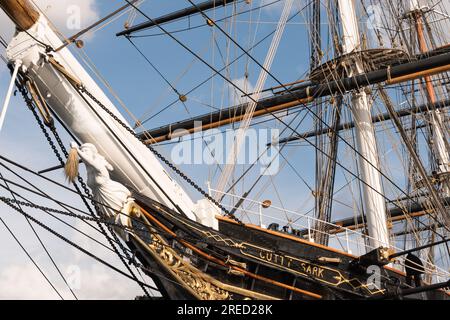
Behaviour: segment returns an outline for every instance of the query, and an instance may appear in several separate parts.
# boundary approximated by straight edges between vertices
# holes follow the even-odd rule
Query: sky
[[[141,121],[153,116],[144,126],[149,129],[241,102],[242,98],[229,84],[217,77],[189,95],[186,104],[177,103],[160,113],[165,106],[177,99],[177,95],[126,39],[114,36],[123,29],[125,21],[135,24],[146,20],[138,12],[135,19],[127,12],[99,30],[83,37],[86,46],[82,49],[70,48],[78,58],[90,60],[131,112]],[[82,299],[132,299],[142,293],[136,284],[106,268],[37,227],[35,228],[66,277],[80,279],[75,294]],[[285,153],[290,163],[282,161],[282,169],[278,175],[266,177],[251,196],[255,199],[271,199],[275,205],[304,214],[309,212],[314,203],[310,187],[314,188],[314,150],[304,142],[286,148]],[[22,99],[18,94],[11,101],[4,128],[0,132],[0,154],[36,170],[40,170],[57,165],[57,161]],[[155,28],[140,33],[133,41],[164,77],[181,93],[186,93],[202,80],[210,76],[212,71],[169,37],[160,35],[161,30]],[[0,239],[3,249],[0,258],[0,299],[57,299],[58,297],[0,223]],[[241,54],[217,29],[204,26],[204,19],[197,16],[187,20],[179,21],[166,26],[168,31],[217,69]],[[287,25],[271,70],[276,78],[286,83],[305,78],[309,65],[310,50],[308,36],[307,11],[303,10]],[[124,1],[97,0],[34,0],[39,7],[66,37],[80,30],[71,26],[74,11],[80,11],[80,28],[84,28],[124,4]],[[265,8],[238,16],[233,23],[218,20],[220,26],[247,48],[274,29],[280,16],[284,1],[260,0],[248,5],[240,1],[235,10],[242,11],[267,3]],[[56,286],[65,299],[73,298],[54,268],[24,218],[0,205],[0,216],[16,234],[27,250]],[[359,209],[353,204],[358,197],[357,186],[347,173],[337,170],[337,189],[348,182],[353,188],[336,193],[335,217],[351,216]],[[244,57],[227,70],[227,76],[238,86],[252,92],[260,71],[254,62]],[[77,232],[37,212],[32,212],[60,232],[122,269],[120,262],[114,255]],[[393,143],[383,139],[380,148],[381,161],[390,165],[389,175],[396,182],[404,184],[402,156],[397,154]],[[178,166],[205,189],[209,180],[214,187],[219,175],[215,166],[182,164]],[[141,6],[143,11],[154,17],[185,7],[189,1],[146,0]],[[83,208],[77,197],[55,186],[20,172],[23,177],[62,201]],[[4,64],[0,64],[0,101],[3,101],[10,76]],[[13,33],[13,27],[5,15],[0,12],[0,34],[9,40]],[[264,61],[271,37],[252,50],[251,54],[259,61]],[[355,170],[352,155],[343,146],[338,157],[348,169]],[[97,233],[83,223],[68,219],[69,223],[105,243]],[[243,193],[252,183],[257,173],[252,173],[233,192]],[[231,6],[210,13],[216,20],[232,14]],[[312,130],[314,124],[310,116],[297,129],[301,132]],[[284,128],[282,123],[272,121],[267,124],[257,125],[257,129]],[[47,175],[62,183],[66,183],[60,170]],[[293,13],[305,6],[306,0],[294,1]],[[158,147],[167,157],[171,156],[172,145]],[[199,195],[180,182],[194,200],[200,199]],[[286,122],[297,120],[295,114],[281,114]],[[264,87],[278,86],[277,81],[269,77]],[[0,173],[14,181],[19,180],[0,167]],[[398,196],[398,191],[386,187],[390,197]],[[119,107],[129,122],[134,123],[133,119]],[[68,147],[71,139],[63,134],[63,140]],[[242,165],[235,174],[237,178],[246,167]],[[352,136],[347,132],[342,135],[351,142]],[[345,121],[350,121],[348,109],[344,114]],[[324,35],[324,45],[329,45],[330,39]],[[282,136],[288,136],[289,132],[280,131]],[[102,86],[118,105],[107,88]],[[43,204],[55,205],[44,200]],[[0,195],[9,196],[3,190]],[[367,22],[361,17],[360,24]],[[227,204],[234,203],[227,198]]]
[[[96,262],[92,259],[39,228],[34,227],[66,279],[72,286],[76,296],[80,299],[131,299],[143,293],[137,285]],[[6,122],[0,136],[0,153],[35,169],[43,169],[57,164],[57,159],[53,155],[30,113],[19,96],[12,99]],[[16,243],[3,225],[0,225],[0,240],[3,244],[0,260],[0,299],[59,299],[59,297]],[[0,216],[8,225],[57,289],[64,299],[74,299],[44,251],[24,218],[2,206]],[[70,12],[70,6],[78,5],[81,13],[81,26],[85,27],[98,20],[100,16],[110,11],[117,6],[120,2],[105,6],[106,1],[82,0],[76,1],[39,1],[35,2],[46,13],[54,24],[66,35],[71,35],[75,31],[68,28],[66,23]],[[79,233],[35,212],[29,212],[37,216],[73,241],[107,261],[123,269],[121,262],[111,253]],[[20,173],[23,177],[35,182],[48,193],[55,195],[61,200],[82,208],[80,201],[71,194],[66,194],[56,187]],[[69,224],[90,235],[102,243],[107,243],[95,230],[73,219],[66,219]],[[0,18],[0,29],[4,37],[11,38],[14,28],[2,12]],[[3,101],[7,86],[9,75],[3,63],[0,67],[0,78],[1,86],[0,100]],[[49,175],[65,184],[63,174],[59,171]],[[85,39],[87,43],[95,43],[96,34]],[[6,170],[2,169],[2,174],[7,177]],[[9,195],[3,191],[1,195]]]
[[[132,49],[126,40],[116,38],[114,34],[122,29],[123,25],[129,14],[120,17],[110,25],[101,30],[83,37],[86,44],[85,52],[134,113],[141,115],[153,104],[159,92],[167,92],[167,88],[145,64],[140,56]],[[137,285],[103,266],[34,225],[35,229],[66,279],[73,284],[76,296],[81,299],[130,299],[143,294]],[[38,170],[56,165],[57,161],[48,146],[31,114],[25,107],[21,98],[18,94],[12,98],[4,127],[0,134],[0,146],[1,154],[33,169]],[[0,225],[0,240],[3,244],[0,259],[0,299],[58,299],[59,297],[20,248],[4,226]],[[36,0],[35,4],[45,13],[53,24],[67,37],[79,31],[70,27],[70,18],[77,8],[81,14],[81,28],[88,26],[121,5],[123,1],[81,0]],[[15,212],[2,205],[0,216],[55,286],[64,299],[74,299],[37,240],[26,220]],[[154,46],[163,50],[153,51],[160,68],[165,70],[167,77],[173,79],[192,58],[162,37],[157,37],[156,44],[150,43],[146,46],[151,52]],[[75,242],[123,270],[120,261],[112,254],[74,230],[59,223],[39,212],[30,211],[35,215]],[[35,184],[61,201],[83,208],[79,199],[55,186],[19,171],[21,177]],[[152,1],[152,5],[144,7],[155,15],[180,8],[185,4],[180,1],[175,5],[168,5],[162,1]],[[1,34],[8,42],[13,35],[14,27],[5,14],[0,13],[0,26]],[[5,65],[0,64],[0,102],[4,99],[10,76]],[[91,228],[78,221],[67,219],[68,223],[105,244],[105,240]],[[277,5],[261,13],[271,19],[281,8]],[[1,172],[5,178],[25,184],[2,167]],[[47,175],[55,180],[65,183],[61,170]],[[156,126],[171,120],[171,115],[165,115],[152,125]],[[207,89],[194,98],[203,99],[208,96]],[[198,41],[198,45],[209,46],[210,37],[203,41]],[[172,59],[165,60],[165,54],[173,50]],[[181,64],[168,68],[166,65],[178,60]],[[182,90],[191,86],[190,81],[184,81]],[[242,73],[235,77],[238,84],[243,79]],[[55,205],[38,198],[40,204]],[[62,134],[64,141],[69,143],[70,139]],[[5,196],[11,196],[4,190],[0,193]],[[203,68],[199,71],[203,74],[208,71]],[[190,79],[197,77],[199,73],[194,73]],[[182,116],[182,110],[174,110]],[[35,199],[32,195],[25,193],[31,199]],[[138,17],[137,21],[143,21],[142,17]]]

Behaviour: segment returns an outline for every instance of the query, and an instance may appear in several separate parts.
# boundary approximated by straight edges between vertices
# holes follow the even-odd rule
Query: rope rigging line
[[[348,142],[344,139],[337,133],[335,133],[345,144],[353,150],[365,161],[376,170],[388,181],[398,189],[404,194],[408,196],[392,179],[386,176],[377,166],[366,159],[366,157],[359,152]],[[167,35],[200,60],[208,67],[215,71],[215,69],[207,62],[200,57],[183,43],[175,37],[167,32],[162,26],[157,25],[162,31],[167,33]],[[218,26],[216,25],[228,38],[244,51],[246,55],[247,55],[261,67],[263,68],[259,62],[255,59],[230,36]],[[333,129],[326,123],[309,107],[305,103],[304,107],[308,109],[314,117],[324,124],[328,128],[333,131]],[[245,95],[245,92],[235,84],[224,76],[222,74],[218,73],[224,80],[228,82],[234,87]],[[283,87],[290,92],[290,89],[286,88],[279,80],[266,70],[271,77]],[[141,10],[137,9],[142,15],[152,22],[155,21],[151,18]],[[371,186],[364,182],[370,188],[376,192],[384,197],[380,192]],[[307,140],[314,148],[318,148],[315,145]],[[277,119],[282,123],[286,125],[281,119]],[[203,13],[204,17],[208,17],[207,15]],[[272,112],[271,115],[277,118]],[[326,153],[325,156],[329,156]],[[125,1],[129,2],[128,0]],[[252,99],[251,97],[248,98]]]
[[[228,155],[228,159],[224,169],[220,177],[216,189],[223,192],[230,178],[235,167],[235,162],[241,150],[244,139],[244,135],[248,128],[252,119],[259,99],[267,78],[268,74],[267,70],[271,68],[273,61],[286,25],[287,20],[293,4],[292,0],[286,0],[283,11],[281,15],[280,20],[275,33],[264,63],[264,67],[259,76],[256,86],[252,95],[252,102],[247,107],[245,113],[238,130],[238,134],[236,135],[234,144],[231,149],[231,153]],[[220,194],[216,194],[216,200],[220,199]]]
[[[62,240],[78,250],[89,256],[102,264],[122,275],[132,280],[142,286],[154,290],[158,291],[158,289],[141,281],[121,270],[115,267],[109,263],[83,248],[49,227],[43,223],[33,217],[22,210],[7,202],[0,198],[0,200],[11,208],[18,212],[29,219],[32,222],[36,224],[45,230],[49,232],[58,238]]]
[[[169,36],[181,46],[193,55],[195,56],[207,66],[214,71],[227,82],[234,87],[243,94],[246,95],[245,91],[238,86],[219,72],[206,61],[200,57],[193,51],[183,43],[172,35],[168,34]],[[361,156],[361,158],[368,162],[372,166],[387,180],[394,185],[396,185],[398,189],[404,193],[395,183],[375,166],[375,165],[371,163],[362,155],[349,143],[339,135],[338,135],[341,140],[345,143],[353,150]],[[296,131],[290,127],[281,119],[274,114],[275,113],[268,111],[272,116],[290,129]],[[316,114],[304,103],[304,107],[320,121],[323,122],[323,120]],[[140,9],[136,8],[141,14],[145,16],[148,20],[153,21],[153,19],[151,18]],[[334,130],[328,124],[324,123],[332,132]],[[308,143],[315,148],[318,148],[315,145],[307,140]],[[285,88],[289,91],[280,81],[277,81],[281,86]],[[371,186],[368,186],[376,192],[380,193]],[[249,55],[249,54],[244,48],[244,54]],[[269,72],[267,73],[276,80],[273,75]],[[158,26],[162,31],[166,30],[162,27]],[[250,101],[255,99],[249,96]],[[227,33],[226,36],[230,37]]]
[[[169,87],[180,97],[182,96],[180,93],[174,86],[162,73],[150,60],[137,46],[131,39],[127,37],[127,39],[138,52],[152,68]]]
[[[56,209],[35,204],[29,200],[25,201],[21,201],[14,198],[16,197],[10,198],[0,196],[0,201],[10,204],[16,204],[19,208],[24,207],[38,209],[45,212],[49,212],[54,213],[65,216],[75,218],[80,220],[98,222],[111,226],[122,229],[127,231],[134,230],[132,227],[124,226],[121,224],[113,222],[109,219],[100,217],[84,216],[86,215],[77,214],[66,211]],[[126,216],[132,218],[128,215]]]
[[[269,151],[270,147],[268,145],[266,148],[259,156],[241,175],[238,179],[236,179],[226,192],[221,191],[221,192],[216,191],[216,193],[222,193],[221,200],[225,197],[225,195],[229,194],[237,184],[241,180],[246,176],[264,154]],[[266,167],[264,171],[260,173],[258,177],[249,189],[245,192],[244,192],[242,196],[237,203],[233,206],[232,212],[235,212],[256,186],[259,181],[264,177],[264,173],[269,169],[274,160],[272,160]],[[284,143],[277,151],[276,156],[281,155],[283,150],[288,144]],[[306,113],[296,126],[295,129],[299,127],[305,118],[306,118],[307,114]],[[297,117],[301,113],[299,113],[291,120],[290,124],[292,124]],[[287,159],[285,163],[288,163]],[[308,189],[310,187],[307,185]],[[286,130],[287,128],[282,129]]]
[[[72,288],[68,283],[66,279],[57,265],[55,261],[48,250],[37,232],[31,223],[27,218],[26,220],[32,231],[48,257],[62,279],[75,299],[78,300],[78,298],[74,292]],[[18,202],[13,192],[7,182],[5,182],[5,186],[8,191],[10,192],[13,199],[12,199],[20,209],[22,205],[27,205]],[[0,177],[3,181],[3,175],[0,171]]]
[[[113,249],[107,246],[93,237],[79,229],[75,227],[58,217],[54,215],[50,212],[46,210],[42,209],[42,211],[48,214],[49,216],[62,223],[66,226],[76,231],[90,240],[91,240],[106,249],[114,253],[115,253]],[[29,201],[18,193],[13,191],[12,192],[16,197],[28,202],[29,204]],[[101,233],[101,231],[85,221],[86,220],[80,220],[91,226],[98,232]],[[7,189],[5,185],[1,184],[0,183],[0,187]],[[11,184],[13,184],[12,182],[7,180],[3,178],[2,180],[6,181]],[[14,186],[21,187],[20,185],[16,184]],[[73,212],[69,211],[67,211],[71,214],[73,214]],[[46,196],[40,195],[41,196],[47,198]],[[30,190],[25,190],[28,191],[32,191]],[[84,213],[87,214],[89,213]]]
[[[63,207],[65,210],[54,209],[46,207],[38,206],[37,207],[44,211],[50,212],[54,212],[70,216],[77,217],[81,217],[86,220],[91,221],[108,221],[103,219],[100,217],[92,217],[89,212],[86,212],[59,201],[42,192],[37,192],[23,186],[19,184],[9,180],[3,177],[0,177],[0,180],[2,180],[6,183],[11,184],[33,194],[54,202]],[[96,205],[101,206],[114,211],[118,214],[125,216],[131,219],[139,221],[136,218],[104,204],[97,202]],[[7,190],[11,192],[15,195],[25,200],[21,195],[9,189],[4,185],[0,184],[0,186]],[[72,211],[67,209],[66,207],[73,209],[81,213],[77,214]],[[0,166],[1,166],[10,170],[7,166],[0,162]],[[102,234],[101,230],[97,229],[93,227],[94,230]],[[74,190],[69,190],[76,194],[78,193]],[[31,184],[35,188],[40,191],[37,187]],[[14,202],[18,200],[12,200]],[[57,184],[57,182],[53,182]]]
[[[15,172],[7,166],[4,163],[0,162],[0,166],[1,166],[10,172],[22,181],[30,186],[36,190],[32,190],[24,186],[7,179],[3,177],[2,179],[0,176],[0,179],[4,181],[4,183],[11,184],[19,188],[48,200],[50,200],[60,206],[66,211],[71,213],[75,213],[71,210],[74,210],[86,215],[90,215],[90,213],[86,212],[67,204],[57,200],[44,192],[36,186]],[[94,226],[86,222],[87,225],[97,232],[102,233],[102,231]],[[104,246],[103,244],[92,238],[83,232],[75,228],[74,230],[76,230],[86,236]],[[79,194],[75,190],[67,189],[71,192],[77,195]],[[54,181],[48,181],[54,183],[59,187],[62,186]],[[15,195],[23,198],[18,194],[14,192]],[[107,207],[113,211],[115,209]],[[111,248],[107,247],[105,248],[112,250]],[[7,188],[2,185],[5,189]],[[97,203],[99,205],[103,204]],[[64,221],[60,221],[64,223]],[[69,227],[73,227],[69,225]]]
[[[249,9],[234,13],[225,17],[215,20],[213,21],[220,22],[225,21],[229,19],[234,18],[237,16],[241,15],[265,8],[271,6],[285,0],[275,0],[270,2],[264,3],[257,7],[253,7]],[[186,28],[172,31],[170,31],[171,34],[180,33],[182,32],[194,30],[202,27],[209,26],[207,22],[203,23],[205,24],[202,24],[194,26],[190,26]],[[127,35],[127,37],[134,38],[143,38],[159,36],[166,35],[166,33],[162,32],[161,33],[157,33],[140,35]]]
[[[212,75],[208,77],[204,80],[191,89],[192,90],[187,91],[185,95],[189,95],[205,84],[223,71],[228,69],[232,65],[238,61],[247,54],[241,53],[237,57],[220,69],[213,69]],[[180,100],[177,99],[166,106],[160,111],[156,114],[140,122],[142,125],[154,118],[157,115],[166,110],[172,106]],[[276,32],[276,29],[275,29],[263,37],[251,47],[248,50],[252,50],[257,47],[261,44]],[[301,10],[299,10],[289,18],[288,22],[292,20],[300,14]]]
[[[28,97],[28,93],[23,83],[29,80],[25,78],[15,83],[21,93],[28,107],[32,112],[37,122],[48,142],[50,146],[61,165],[66,164],[56,147],[42,121],[36,111],[33,104],[33,100]],[[97,222],[98,226],[112,248],[133,277],[138,281],[136,276],[129,265],[127,264],[109,235],[101,224]],[[59,146],[66,158],[68,157],[68,153],[53,123],[48,124],[50,130],[53,134]],[[81,197],[82,193],[77,183],[74,183],[74,186],[81,199],[92,216],[95,217],[95,214],[85,197]],[[119,247],[123,250],[123,252],[127,257],[128,253],[110,226],[107,226],[109,231]],[[89,199],[92,199],[89,190],[79,174],[77,179]],[[150,296],[146,288],[137,282],[147,296]],[[94,202],[94,206],[98,212],[97,207]]]
[[[7,230],[24,252],[33,264],[38,270],[43,277],[44,277],[46,281],[52,288],[60,298],[61,300],[65,300],[50,280],[45,274],[32,257],[26,249],[15,235],[14,233],[6,223],[3,218],[0,217],[0,221],[4,226]]]
[[[106,124],[104,120],[93,107],[91,104],[83,94],[84,94],[96,104],[119,124],[130,134],[140,141],[145,145],[144,140],[131,128],[112,112],[83,86],[77,86],[73,84],[80,95],[97,117],[110,132],[115,136],[110,127]],[[206,198],[211,201],[226,213],[229,217],[238,221],[234,216],[229,213],[229,211],[216,201],[205,191],[167,159],[163,155],[150,145],[146,145],[146,147],[170,168]],[[117,140],[144,171],[155,184],[180,213],[183,213],[177,204],[172,200],[155,180],[135,157],[133,153],[126,147],[120,139]]]
[[[14,203],[18,203],[30,208],[38,209],[44,212],[48,213],[57,220],[65,223],[64,221],[53,215],[48,212],[56,212],[67,216],[71,216],[79,219],[83,221],[87,219],[93,221],[99,221],[103,222],[105,221],[98,218],[88,217],[77,215],[70,212],[67,212],[46,207],[37,205],[24,198],[15,192],[13,190],[12,192],[14,195],[25,200],[26,201],[19,201],[3,197],[0,197],[1,201],[7,202],[12,204]],[[152,270],[136,262],[135,260],[125,257],[129,262],[134,264],[136,268],[143,269],[160,277],[164,278],[169,281],[173,282],[173,280],[166,278],[162,273],[161,275],[158,271]],[[104,248],[114,252],[112,249],[99,242],[95,239],[91,238],[89,235],[85,235],[92,240],[103,246]],[[120,225],[116,225],[117,227],[124,228],[124,227]],[[0,184],[0,186],[6,189],[6,187]],[[72,225],[66,224],[70,227]],[[89,213],[84,213],[87,215]],[[134,217],[129,217],[134,219]]]
[[[54,183],[55,183],[64,188],[71,190],[71,191],[77,193],[66,187],[65,186],[51,180],[44,176],[42,176],[25,167],[22,166],[10,160],[5,158],[2,156],[0,156],[0,158],[1,158],[10,163],[14,165],[19,167],[20,168],[32,173]]]
[[[29,208],[38,209],[44,211],[51,211],[70,216],[74,216],[80,219],[84,219],[87,217],[76,215],[66,212],[34,204],[27,200],[27,202],[14,200],[14,199],[4,197],[0,197],[0,201],[6,204],[11,206],[14,204],[21,204]],[[130,264],[132,263],[138,268],[153,274],[181,286],[181,284],[174,281],[168,278],[159,272],[144,266],[131,258],[130,260],[129,258]],[[206,244],[210,243],[206,239],[196,238],[185,235],[183,238],[184,241],[188,241],[193,244],[201,242]],[[151,227],[164,233],[166,231],[160,227],[156,225]],[[158,246],[159,245],[165,246],[169,248],[173,246],[164,244],[158,242]],[[224,259],[226,257],[215,254],[220,259]],[[159,235],[156,233],[149,230],[147,231],[151,234]],[[193,252],[192,254],[186,253],[186,255],[194,257]],[[95,218],[89,217],[88,219],[97,219]],[[117,225],[119,227],[123,228],[123,226]],[[143,222],[139,220],[140,224]],[[202,256],[200,259],[204,259]],[[212,251],[211,254],[214,254]]]

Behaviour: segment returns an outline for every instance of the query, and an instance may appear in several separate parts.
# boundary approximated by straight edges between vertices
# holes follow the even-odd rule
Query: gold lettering
[[[311,267],[309,264],[306,269],[306,272],[309,274],[311,274]]]
[[[323,278],[323,274],[324,270],[325,269],[319,268],[318,277],[319,277]]]
[[[318,266],[314,266],[306,262],[302,262],[299,260],[288,257],[281,255],[268,251],[263,250],[259,250],[259,258],[268,262],[272,262],[280,265],[284,267],[290,268],[309,274],[318,278],[324,278],[324,269]]]
[[[317,276],[317,270],[318,272],[317,268],[318,269],[317,267],[313,267],[313,269],[312,274],[316,276]]]
[[[261,259],[265,259],[264,251],[260,251],[260,257]]]

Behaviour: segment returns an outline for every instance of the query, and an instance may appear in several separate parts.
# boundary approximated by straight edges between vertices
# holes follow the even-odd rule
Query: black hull
[[[250,225],[246,225],[224,218],[219,220],[219,232],[192,221],[149,199],[135,195],[136,201],[143,210],[141,216],[132,220],[136,235],[131,237],[128,244],[145,267],[165,299],[265,299],[309,300],[326,299],[380,299],[387,298],[422,299],[449,299],[448,294],[441,290],[432,290],[401,296],[402,290],[412,289],[406,283],[406,278],[403,273],[385,266],[380,266],[379,286],[369,286],[369,276],[366,266],[356,263],[357,258],[345,252],[309,242],[289,234],[271,231]]]

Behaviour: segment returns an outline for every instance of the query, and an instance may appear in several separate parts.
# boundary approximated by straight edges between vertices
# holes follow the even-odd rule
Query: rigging
[[[62,279],[75,299],[78,300],[78,298],[62,273],[60,269],[39,235],[31,223],[27,218],[26,220],[32,231],[48,257]],[[13,198],[13,200],[17,201],[17,200],[13,192],[7,182],[5,180],[5,185],[6,189],[10,192]],[[16,202],[16,204],[21,210],[21,204]],[[3,175],[0,171],[0,179],[4,180],[3,179]]]

